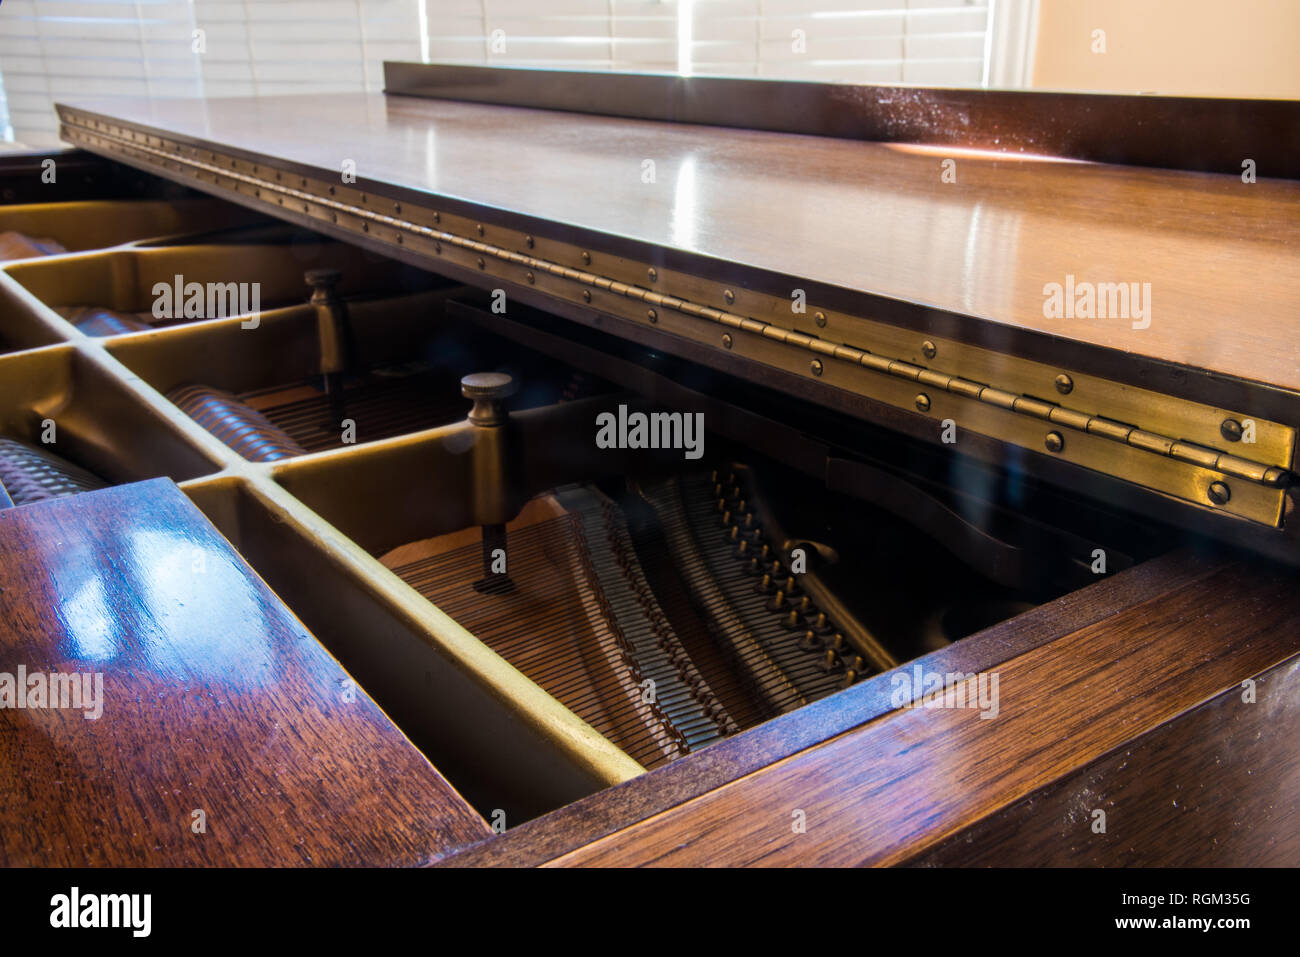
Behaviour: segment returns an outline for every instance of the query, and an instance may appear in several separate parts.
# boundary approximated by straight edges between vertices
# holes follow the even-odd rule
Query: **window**
[[[382,63],[385,59],[555,68],[755,76],[832,81],[965,86],[1023,81],[1036,0],[544,0],[40,0],[5,0],[0,13],[0,135],[37,147],[57,144],[56,100],[120,95],[223,96],[382,89]]]

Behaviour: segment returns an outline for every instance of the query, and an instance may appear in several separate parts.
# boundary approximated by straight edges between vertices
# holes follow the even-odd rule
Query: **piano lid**
[[[1270,178],[1143,168],[926,144],[886,143],[381,94],[321,94],[198,100],[128,98],[59,104],[63,137],[71,143],[489,288],[506,288],[511,297],[585,321],[600,313],[623,321],[606,327],[662,337],[669,352],[684,340],[719,357],[800,378],[811,396],[848,391],[887,407],[936,441],[944,421],[1205,507],[1274,527],[1281,525],[1300,418],[1300,340],[1292,334],[1293,290],[1300,286],[1300,182]]]

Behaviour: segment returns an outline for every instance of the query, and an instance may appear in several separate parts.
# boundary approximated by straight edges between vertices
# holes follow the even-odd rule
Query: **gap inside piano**
[[[483,576],[481,531],[473,527],[400,545],[380,557],[397,575],[648,769],[800,707],[1056,597],[1069,587],[1060,581],[1019,588],[998,584],[952,555],[943,544],[887,511],[819,488],[815,481],[760,457],[684,467],[676,474],[568,485],[532,499],[507,527],[509,591],[497,595],[474,587]]]

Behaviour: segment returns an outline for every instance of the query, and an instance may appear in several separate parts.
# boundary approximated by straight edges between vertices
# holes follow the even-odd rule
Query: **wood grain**
[[[1245,689],[1237,686],[995,814],[965,829],[907,863],[918,866],[1120,866],[1129,867],[1214,865],[1228,867],[1295,866],[1300,859],[1300,754],[1294,744],[1300,734],[1300,656],[1294,656],[1253,678],[1255,701],[1244,700]],[[1105,832],[1093,831],[1095,810],[1105,811]]]
[[[760,770],[891,713],[891,678],[884,674],[702,750],[627,783],[613,787],[444,858],[439,866],[536,866],[705,795]],[[1217,574],[1222,563],[1191,551],[1180,551],[1147,562],[1002,623],[916,661],[927,669],[943,672],[986,670],[1140,606],[1149,607],[1164,596]]]
[[[1187,584],[998,665],[1001,701],[998,717],[984,720],[975,709],[902,709],[553,860],[551,865],[845,865],[896,864],[1171,719],[1176,715],[1300,651],[1300,595],[1293,576],[1253,564],[1231,564],[1198,582]],[[794,833],[794,812],[806,814],[806,833]]]
[[[670,253],[663,261],[745,280],[748,270],[770,277],[778,295],[790,295],[789,281],[866,293],[1108,350],[1295,390],[1300,387],[1300,342],[1290,332],[1294,314],[1292,291],[1300,281],[1300,184],[1275,179],[1244,184],[1238,176],[1165,171],[794,135],[378,95],[331,95],[191,100],[129,98],[68,104],[145,129],[337,176],[342,150],[357,163],[358,184],[430,194],[485,212],[490,223],[512,216]],[[1064,283],[1069,275],[1079,282],[1151,283],[1150,327],[1135,329],[1129,319],[1061,319],[1044,317],[1045,283]],[[943,160],[955,159],[956,182],[942,182]],[[654,183],[642,182],[645,160],[655,161]],[[983,341],[996,334],[967,330],[968,338]]]
[[[154,480],[0,512],[0,673],[102,673],[102,715],[89,721],[83,709],[0,709],[0,864],[8,866],[153,865],[414,865],[489,834],[487,826],[360,689],[347,693],[348,676],[169,480]],[[194,833],[194,810],[204,811],[207,832]]]

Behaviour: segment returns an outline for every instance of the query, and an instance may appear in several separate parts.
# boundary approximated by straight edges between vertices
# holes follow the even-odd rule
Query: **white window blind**
[[[636,70],[856,82],[978,86],[984,78],[992,0],[548,0],[429,0],[428,51],[435,62],[604,70]]]
[[[13,142],[14,138],[13,128],[11,123],[2,70],[0,73],[0,144]]]
[[[987,83],[991,63],[995,77],[1018,75],[1003,61],[1020,62],[1032,41],[1032,31],[1008,29],[1008,11],[1025,11],[1038,0],[5,0],[0,6],[0,110],[0,136],[43,147],[58,142],[54,100],[104,95],[217,96],[382,89],[382,63],[385,59],[569,69],[670,72],[854,82],[970,86]]]
[[[51,105],[58,99],[114,95],[189,96],[381,89],[383,59],[419,60],[421,56],[419,0],[53,0],[7,0],[0,5],[0,67],[14,138],[36,147],[57,144],[57,121]]]

